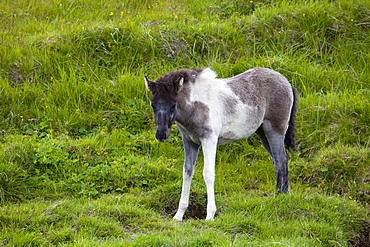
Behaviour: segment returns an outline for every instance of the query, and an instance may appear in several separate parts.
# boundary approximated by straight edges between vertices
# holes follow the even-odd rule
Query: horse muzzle
[[[156,115],[156,132],[155,136],[158,141],[161,142],[166,142],[169,137],[170,132],[174,119],[174,114],[165,114],[162,112],[158,112]]]
[[[164,126],[160,127],[158,127],[156,131],[155,138],[156,136],[157,141],[161,142],[165,142],[167,141],[169,137],[169,133],[170,129]]]

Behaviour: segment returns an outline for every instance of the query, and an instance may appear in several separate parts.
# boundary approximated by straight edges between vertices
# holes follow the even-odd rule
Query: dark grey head
[[[184,75],[180,73],[171,73],[165,75],[161,77],[156,81],[150,81],[146,76],[145,81],[147,89],[152,92],[152,96],[151,105],[153,109],[156,122],[156,131],[155,138],[160,142],[164,142],[168,139],[171,127],[174,121],[176,116],[177,106],[177,96],[178,92],[182,87],[184,80]]]

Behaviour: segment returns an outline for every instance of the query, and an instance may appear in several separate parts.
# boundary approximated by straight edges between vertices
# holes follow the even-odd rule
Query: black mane
[[[184,83],[185,83],[189,81],[194,81],[194,79],[205,69],[201,68],[197,68],[192,70],[183,69],[175,71],[165,74],[157,79],[156,82],[157,87],[159,87],[168,91],[176,93],[178,88],[180,79],[184,77]]]

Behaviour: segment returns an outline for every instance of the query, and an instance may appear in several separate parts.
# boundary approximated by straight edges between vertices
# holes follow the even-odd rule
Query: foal
[[[208,68],[206,69],[180,70],[171,72],[162,76],[154,82],[145,77],[146,86],[152,93],[151,105],[153,109],[156,122],[156,139],[162,143],[168,139],[171,126],[175,122],[181,132],[185,155],[183,174],[183,183],[181,197],[178,210],[174,217],[177,221],[182,221],[184,213],[188,205],[191,181],[194,173],[194,169],[200,146],[202,146],[204,158],[204,167],[203,174],[207,189],[207,213],[206,220],[213,220],[216,210],[214,191],[216,149],[218,145],[244,139],[256,132],[263,145],[273,158],[277,179],[276,186],[278,193],[287,193],[289,189],[288,174],[288,159],[284,144],[294,149],[294,130],[297,99],[297,93],[284,76],[277,72],[266,68],[253,68],[232,78],[218,79],[215,72]]]

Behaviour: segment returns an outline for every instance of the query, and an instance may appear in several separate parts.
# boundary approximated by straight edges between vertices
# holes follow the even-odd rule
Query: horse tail
[[[292,149],[295,150],[295,124],[297,107],[298,99],[298,94],[297,90],[293,87],[292,86],[293,98],[293,104],[290,115],[289,124],[288,128],[286,132],[284,141],[287,147]]]

